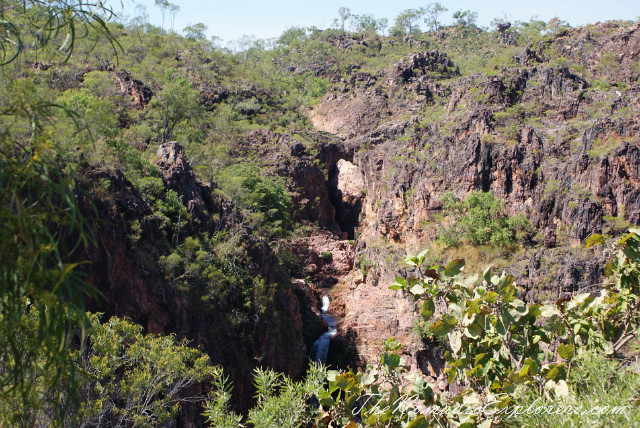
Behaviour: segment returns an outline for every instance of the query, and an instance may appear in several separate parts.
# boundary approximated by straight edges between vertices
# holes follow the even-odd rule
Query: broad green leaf
[[[451,385],[454,381],[456,377],[456,370],[449,370],[447,373],[447,382]]]
[[[422,251],[416,256],[416,261],[418,266],[421,266],[424,261],[426,255],[429,250],[427,249],[426,249]]]
[[[473,339],[477,339],[481,335],[482,331],[480,327],[475,324],[472,324],[465,329],[465,335]]]
[[[391,371],[392,370],[400,365],[400,356],[397,354],[390,354],[384,353],[382,356],[382,365],[386,367]]]
[[[528,359],[525,359],[524,365],[529,367],[530,368],[529,372],[532,376],[538,374],[539,368],[537,362],[530,358],[526,358]]]
[[[325,397],[320,400],[320,405],[322,405],[324,407],[334,407],[338,404],[335,401],[332,397]]]
[[[551,380],[557,381],[558,380],[565,377],[566,373],[566,371],[564,365],[560,364],[558,365],[552,365],[550,370],[547,373],[545,377],[546,379]]]
[[[327,373],[327,380],[333,382],[340,373],[338,370],[328,370]]]
[[[482,274],[484,279],[487,283],[491,283],[491,265],[484,270],[483,274]]]
[[[444,272],[446,277],[453,277],[459,273],[460,273],[466,262],[462,259],[457,259],[450,261],[447,265]]]
[[[350,373],[344,373],[336,376],[335,385],[338,389],[339,388],[344,391],[349,391],[358,389],[359,384],[358,380]]]
[[[484,358],[489,354],[486,353],[480,353],[475,356],[474,363],[475,365],[479,364],[482,360]]]
[[[627,241],[628,241],[634,237],[634,233],[628,233],[621,239],[616,243],[618,244],[616,245],[621,246],[627,243]]]
[[[461,334],[459,331],[454,331],[450,334],[449,341],[452,351],[457,355],[460,350],[462,345],[462,341]]]
[[[474,275],[467,277],[462,278],[455,281],[455,284],[459,285],[464,288],[471,289],[478,281],[478,276],[479,275],[475,274]]]
[[[449,312],[455,316],[458,319],[462,318],[462,308],[458,305],[455,303],[450,303],[448,306]]]
[[[445,335],[454,329],[457,324],[457,319],[449,314],[445,314],[442,318],[431,326],[430,329],[432,333],[438,336],[441,336]]]
[[[418,417],[407,424],[406,428],[429,428],[429,426],[426,420],[424,415],[419,415]]]
[[[506,326],[505,323],[504,317],[500,316],[496,319],[496,326],[495,324],[497,334],[503,337],[505,337],[507,332],[508,327],[508,323]]]
[[[421,311],[421,315],[422,317],[425,321],[430,319],[433,315],[435,311],[435,305],[433,299],[424,300]]]
[[[560,313],[557,309],[555,305],[543,305],[541,309],[541,316],[546,317],[544,318],[549,318],[555,315],[559,315]]]
[[[415,296],[419,296],[423,294],[424,294],[425,290],[422,284],[421,283],[417,283],[411,287],[410,292]]]
[[[406,288],[407,284],[406,279],[398,276],[396,276],[393,285],[388,288],[394,290]]]
[[[485,296],[485,300],[489,303],[495,304],[498,300],[498,294],[494,291],[489,291]]]

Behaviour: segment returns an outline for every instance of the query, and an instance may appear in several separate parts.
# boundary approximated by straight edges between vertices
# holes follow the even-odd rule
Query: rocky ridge
[[[186,338],[209,354],[215,363],[222,364],[233,382],[237,406],[241,411],[251,406],[252,368],[258,365],[270,367],[297,379],[305,372],[307,365],[307,348],[322,331],[322,321],[319,311],[310,310],[318,299],[304,281],[291,282],[275,261],[276,257],[265,243],[252,236],[245,228],[241,214],[226,197],[220,195],[213,184],[205,185],[197,179],[185,156],[184,149],[174,141],[159,146],[156,162],[165,186],[176,191],[189,214],[190,222],[186,227],[212,231],[228,230],[247,254],[247,268],[254,277],[264,278],[271,296],[266,307],[253,313],[240,329],[254,338],[251,343],[232,339],[218,312],[228,310],[204,301],[196,290],[180,290],[163,274],[157,261],[167,254],[169,248],[157,219],[150,215],[153,210],[121,172],[85,167],[82,173],[88,184],[98,181],[109,185],[106,195],[94,190],[78,196],[91,225],[98,244],[75,256],[90,263],[82,266],[88,280],[103,296],[90,305],[92,310],[103,312],[105,319],[113,315],[127,317],[143,326],[148,333],[175,334],[179,338]],[[141,236],[133,241],[131,228],[134,223],[140,224]]]
[[[639,169],[640,123],[637,63],[640,58],[640,26],[622,27],[608,23],[561,33],[545,51],[521,48],[514,58],[515,67],[505,67],[492,76],[472,75],[459,78],[456,66],[441,53],[433,50],[415,54],[375,75],[355,71],[327,94],[309,116],[316,128],[342,138],[344,155],[336,164],[338,173],[329,177],[329,188],[351,189],[334,198],[337,219],[350,213],[348,207],[359,206],[354,272],[337,293],[342,319],[337,340],[344,340],[355,346],[359,364],[377,360],[383,340],[392,335],[405,344],[406,356],[414,368],[439,363],[425,357],[427,351],[412,331],[416,308],[396,291],[387,290],[407,253],[416,253],[436,237],[436,218],[441,212],[440,194],[450,189],[460,198],[472,190],[491,191],[503,200],[508,214],[525,213],[540,234],[532,238],[539,248],[506,267],[521,286],[521,295],[527,299],[554,297],[596,287],[602,276],[604,257],[578,247],[589,234],[620,231],[627,224],[640,224],[640,194]],[[584,69],[576,70],[554,62],[557,54],[576,61]],[[343,184],[330,183],[343,177]],[[553,47],[560,53],[547,53]]]

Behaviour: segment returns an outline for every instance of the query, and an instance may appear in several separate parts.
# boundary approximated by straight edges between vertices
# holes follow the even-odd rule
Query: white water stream
[[[328,323],[329,330],[321,335],[314,343],[313,346],[314,360],[317,362],[326,363],[331,337],[337,333],[337,320],[326,313],[330,304],[330,298],[325,294],[322,298],[322,307],[321,307],[323,319]]]

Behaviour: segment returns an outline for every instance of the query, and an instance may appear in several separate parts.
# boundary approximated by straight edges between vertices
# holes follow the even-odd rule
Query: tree
[[[154,0],[155,5],[160,8],[162,16],[162,31],[164,31],[164,25],[167,12],[171,13],[172,17],[172,30],[173,28],[173,21],[175,18],[175,16],[180,9],[179,6],[171,3],[167,0]]]
[[[407,9],[400,13],[396,18],[395,23],[393,28],[392,26],[392,33],[399,36],[416,34],[420,32],[420,29],[417,23],[422,17],[425,13],[425,8],[420,8],[418,9]]]
[[[55,154],[50,145],[57,137],[53,120],[57,110],[72,119],[79,133],[85,127],[79,115],[47,98],[30,79],[19,79],[6,84],[0,108],[0,261],[0,403],[17,403],[21,406],[0,413],[6,422],[2,426],[33,426],[36,422],[33,416],[46,406],[56,419],[51,425],[60,426],[78,384],[73,368],[69,342],[72,335],[82,329],[85,321],[84,300],[87,295],[95,296],[95,290],[82,281],[76,270],[78,263],[70,263],[69,259],[79,247],[93,243],[91,231],[76,202],[74,178],[54,163]],[[28,0],[4,2],[0,8],[0,70],[6,71],[8,63],[20,70],[22,63],[36,48],[50,50],[51,57],[64,64],[73,54],[77,38],[81,35],[97,42],[99,38],[106,38],[114,49],[118,46],[105,21],[112,13],[100,2],[48,2]],[[37,33],[39,37],[38,43],[24,42]],[[36,390],[46,391],[42,397],[33,395]]]
[[[353,25],[353,31],[357,33],[363,33],[371,35],[381,34],[382,35],[386,29],[388,21],[386,18],[379,19],[375,19],[372,14],[365,14],[361,15],[353,15],[352,19]]]
[[[177,14],[180,10],[180,8],[178,5],[174,4],[170,4],[169,10],[171,14],[171,29],[173,32],[174,26],[175,18]]]
[[[338,8],[338,12],[340,23],[341,29],[344,34],[345,31],[345,24],[347,20],[351,17],[351,13],[350,8],[342,7]]]
[[[193,25],[188,26],[183,29],[183,33],[187,39],[195,41],[202,41],[206,39],[206,32],[208,28],[206,24],[202,23],[198,23]]]
[[[425,18],[425,22],[429,27],[431,31],[436,31],[439,29],[440,23],[438,19],[440,15],[449,10],[438,2],[434,2],[436,3],[431,3],[427,6],[426,10],[427,18]]]
[[[276,40],[276,44],[282,46],[289,46],[296,42],[301,42],[306,40],[307,32],[304,28],[298,27],[290,27],[284,31],[280,37]]]
[[[155,117],[161,142],[163,143],[169,141],[172,137],[175,127],[184,120],[198,118],[202,109],[200,102],[200,94],[194,89],[189,81],[182,77],[174,77],[171,73],[167,73],[166,80],[161,91],[151,101],[150,106],[153,110],[153,116]]]
[[[53,404],[48,401],[47,367],[43,363],[31,368],[31,375],[38,380],[28,392],[30,399],[26,404],[16,395],[5,397],[0,402],[0,426],[47,426],[56,425],[84,427],[149,427],[164,424],[176,415],[182,403],[202,401],[209,397],[201,393],[194,393],[191,389],[189,397],[183,393],[198,382],[207,381],[216,369],[209,365],[209,357],[197,349],[188,347],[186,341],[178,341],[172,336],[142,335],[142,326],[120,318],[112,318],[102,325],[99,315],[91,314],[84,338],[76,338],[81,341],[80,347],[67,354],[70,360],[69,370],[74,374],[77,400],[70,396],[68,388],[60,397],[60,401],[67,401],[68,407],[64,414],[56,414]],[[47,350],[40,348],[39,357],[44,358]],[[30,405],[38,401],[45,402],[41,407]]]
[[[462,11],[464,10],[459,10],[453,13],[453,17],[456,22],[456,25],[460,27],[467,28],[475,24],[478,17],[478,13],[474,11],[468,10]]]
[[[149,427],[167,423],[178,411],[181,403],[203,401],[208,397],[202,394],[186,396],[182,393],[198,382],[206,381],[217,370],[209,364],[209,357],[197,349],[188,346],[187,340],[177,341],[174,336],[142,335],[142,326],[120,318],[112,318],[102,325],[98,315],[92,315],[87,337],[77,355],[77,363],[87,375],[86,381],[82,386],[83,401],[87,405],[77,408],[74,417],[78,426],[98,426],[121,427],[132,426]]]

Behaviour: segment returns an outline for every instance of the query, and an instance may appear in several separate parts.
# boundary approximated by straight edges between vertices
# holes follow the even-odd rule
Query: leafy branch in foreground
[[[416,274],[407,278],[397,277],[391,289],[400,290],[419,304],[423,327],[445,347],[446,373],[450,384],[456,382],[462,385],[462,391],[455,395],[438,394],[419,373],[410,373],[400,353],[402,346],[392,337],[385,342],[379,363],[369,365],[363,370],[345,372],[312,367],[305,382],[295,383],[272,371],[257,370],[254,376],[257,392],[257,406],[250,412],[247,420],[229,411],[230,388],[220,371],[215,375],[213,399],[206,404],[205,414],[211,427],[253,426],[257,427],[346,426],[425,428],[432,426],[488,427],[511,426],[516,423],[540,426],[556,426],[560,424],[623,424],[640,422],[630,409],[640,383],[640,373],[611,358],[639,334],[640,317],[638,285],[640,254],[640,231],[635,229],[618,242],[620,250],[607,267],[608,282],[598,295],[584,294],[550,304],[526,303],[517,298],[517,289],[510,275],[493,275],[490,268],[481,275],[464,276],[464,260],[453,260],[445,266],[424,266],[427,251],[405,258]],[[524,413],[523,404],[540,408],[574,405],[572,413],[533,415]],[[610,396],[600,397],[602,379],[607,379]]]
[[[72,54],[77,40],[87,38],[95,45],[101,38],[105,38],[111,46],[117,59],[118,49],[122,49],[110,30],[107,24],[115,15],[112,9],[100,1],[32,0],[14,1],[3,1],[0,11],[0,67],[15,61],[21,54],[32,52],[36,54],[46,47],[52,47],[62,55],[61,63],[68,61]]]
[[[73,403],[73,395],[79,387],[76,368],[73,364],[70,346],[71,339],[87,322],[82,303],[86,296],[95,294],[75,270],[77,264],[67,262],[77,247],[93,242],[91,232],[76,203],[73,177],[63,174],[51,163],[54,132],[46,129],[52,121],[52,109],[60,109],[78,126],[82,125],[78,115],[40,96],[31,81],[11,83],[0,103],[0,277],[0,403],[15,405],[2,411],[3,423],[16,426],[32,426],[37,424],[42,411],[46,408],[51,425],[60,426]],[[106,37],[115,49],[116,43],[105,21],[111,13],[101,2],[31,0],[27,1],[3,1],[0,7],[0,70],[6,70],[7,64],[14,62],[23,54],[32,54],[35,58],[46,46],[62,54],[62,62],[70,59],[76,39]]]
[[[583,293],[572,298],[560,299],[554,304],[526,303],[516,297],[518,291],[511,275],[493,275],[489,267],[482,275],[464,276],[464,260],[453,260],[445,266],[423,267],[426,251],[406,258],[406,263],[414,268],[418,275],[406,278],[398,277],[391,288],[401,290],[420,304],[421,326],[445,344],[446,373],[450,384],[456,381],[470,388],[470,393],[478,403],[496,402],[503,407],[515,404],[514,393],[518,387],[525,386],[540,395],[547,390],[567,395],[567,381],[576,359],[589,351],[611,356],[620,352],[623,346],[633,339],[637,340],[640,329],[640,295],[638,285],[640,274],[640,230],[633,229],[618,242],[619,251],[604,269],[608,279],[599,293]],[[492,420],[495,416],[485,415]]]

